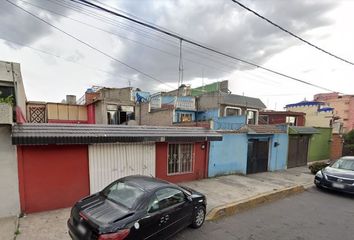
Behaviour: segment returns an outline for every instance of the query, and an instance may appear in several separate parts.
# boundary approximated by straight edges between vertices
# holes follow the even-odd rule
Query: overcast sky
[[[179,54],[179,41],[126,21],[88,8],[84,8],[67,0],[11,0],[34,14],[117,59],[159,80],[153,80],[80,43],[9,4],[4,0],[0,0],[0,60],[16,62],[20,62],[28,100],[41,101],[60,101],[68,94],[82,96],[86,89],[93,85],[112,87],[125,87],[130,85],[149,91],[164,91],[177,87]],[[342,93],[354,94],[354,66],[347,64],[314,49],[272,26],[228,0],[128,0],[110,1],[98,0],[116,11],[122,11],[209,46],[229,54],[258,64],[263,66]],[[313,95],[323,91],[267,72],[187,44],[183,42],[184,83],[197,87],[214,81],[229,80],[230,90],[234,93],[261,98],[268,108],[281,110],[285,104],[297,102],[306,99],[310,100]],[[336,0],[329,1],[323,0],[242,0],[243,3],[287,29],[325,49],[353,62],[354,58],[354,30],[352,26],[354,19],[354,1]]]

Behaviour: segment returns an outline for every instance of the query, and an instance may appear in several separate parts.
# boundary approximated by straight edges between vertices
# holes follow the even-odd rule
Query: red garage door
[[[21,199],[21,210],[26,213],[52,210],[61,208],[70,207],[79,199],[89,194],[88,158],[88,150],[87,146],[68,145],[58,146],[55,145],[51,146],[18,146],[20,191]]]

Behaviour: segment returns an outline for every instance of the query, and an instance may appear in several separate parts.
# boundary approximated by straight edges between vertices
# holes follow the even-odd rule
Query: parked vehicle
[[[329,166],[317,172],[315,176],[314,182],[317,187],[321,187],[354,194],[354,155],[349,157],[343,157],[334,162]]]
[[[188,226],[195,228],[201,227],[204,223],[206,211],[206,199],[204,195],[191,189],[151,177],[143,176],[129,176],[117,180],[109,185],[100,192],[87,197],[79,201],[73,206],[68,223],[69,233],[72,239],[98,240],[161,239],[166,239]]]

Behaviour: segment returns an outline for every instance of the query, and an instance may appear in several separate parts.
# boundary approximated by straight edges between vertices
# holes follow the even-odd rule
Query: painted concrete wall
[[[168,142],[157,142],[156,145],[156,177],[162,179],[172,182],[176,183],[177,182],[191,181],[205,178],[206,176],[205,171],[206,173],[206,163],[207,151],[208,151],[206,147],[202,148],[202,145],[206,146],[208,142],[200,142],[194,143],[194,155],[193,172],[189,173],[175,174],[168,174]]]
[[[287,109],[288,111],[301,112],[306,113],[305,118],[305,126],[314,127],[329,127],[333,116],[333,113],[330,111],[323,111],[319,112],[318,109],[318,105],[313,105],[309,106],[305,106],[288,107]]]
[[[196,117],[197,119],[197,121],[202,121],[211,120],[215,118],[219,117],[219,109],[217,108],[213,108],[215,109],[209,109],[205,111],[201,112],[198,112]]]
[[[287,168],[287,164],[288,146],[288,135],[286,134],[274,134],[270,141],[270,157],[268,167],[268,171],[284,170]],[[275,147],[275,143],[279,143],[277,147]]]
[[[322,101],[326,102],[329,106],[335,108],[334,112],[337,117],[338,115],[341,119],[339,121],[343,122],[343,131],[346,133],[350,131],[350,130],[354,128],[354,96],[352,95],[340,95],[337,93],[321,93],[323,94],[318,94],[313,97],[317,101]]]
[[[24,117],[26,118],[26,100],[27,102],[24,85],[22,78],[21,70],[20,65],[19,63],[15,63],[0,61],[0,85],[3,86],[7,86],[14,87],[15,91],[16,99],[16,104],[21,110]]]
[[[211,142],[210,145],[209,161],[208,176],[213,177],[220,175],[224,175],[228,174],[239,173],[246,174],[247,166],[247,156],[248,140],[246,134],[223,134],[223,141],[219,141]]]
[[[330,150],[331,142],[330,142],[332,135],[332,129],[330,128],[316,128],[319,132],[319,134],[313,134],[311,138],[310,139],[308,157],[308,161],[310,161],[325,160],[330,158]]]
[[[13,216],[17,215],[20,211],[19,195],[18,182],[17,157],[16,151],[16,147],[11,144],[11,126],[0,126],[0,187],[1,191],[0,196],[0,217]]]
[[[213,129],[216,130],[237,130],[243,126],[246,122],[246,116],[229,116],[227,117],[214,118],[213,121]]]

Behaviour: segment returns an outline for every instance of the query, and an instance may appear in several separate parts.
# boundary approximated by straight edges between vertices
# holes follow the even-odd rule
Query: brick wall
[[[338,134],[332,134],[332,138],[330,154],[330,159],[332,160],[340,158],[342,156],[343,146],[343,141],[342,137]]]
[[[141,105],[137,105],[136,108],[136,120],[139,125],[161,126],[172,126],[173,122],[173,110],[171,109],[167,109],[155,110],[151,112],[148,112],[149,108],[149,104],[147,103],[142,103]]]
[[[175,123],[172,125],[177,127],[179,126],[182,127],[202,127],[208,129],[210,129],[210,121],[202,121],[200,122],[189,122],[179,123]]]

